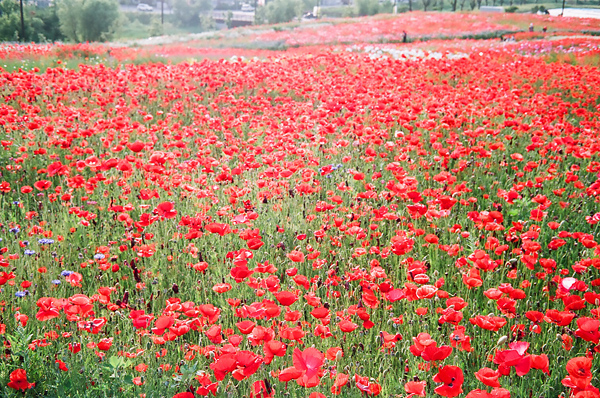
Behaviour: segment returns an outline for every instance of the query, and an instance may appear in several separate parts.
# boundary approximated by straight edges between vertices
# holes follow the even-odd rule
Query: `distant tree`
[[[233,19],[232,21],[233,16],[233,12],[232,11],[228,11],[225,23],[228,29],[231,29],[233,25]]]
[[[150,36],[160,36],[164,34],[164,31],[163,26],[161,23],[160,17],[156,16],[153,16],[151,20],[149,31]]]
[[[20,37],[20,32],[21,28],[20,21],[18,3],[9,1],[2,1],[0,4],[0,40],[5,41],[17,41]]]
[[[53,4],[44,8],[39,8],[35,10],[34,15],[41,20],[42,24],[34,33],[35,37],[32,40],[41,42],[46,41],[54,42],[55,41],[63,40],[64,36],[60,29],[60,22],[58,16],[56,5]]]
[[[302,0],[303,5],[303,9],[302,12],[312,12],[314,8],[317,4],[317,0]]]
[[[357,0],[356,3],[357,13],[359,16],[376,15],[379,11],[379,4],[378,0]]]
[[[82,36],[84,41],[106,41],[111,39],[115,29],[115,24],[119,17],[119,6],[116,0],[85,0],[82,11],[81,19],[82,27]]]
[[[304,5],[301,0],[276,0],[269,3],[264,7],[264,16],[267,22],[271,24],[288,22],[300,16],[303,10]]]
[[[356,0],[356,12],[359,16],[372,15],[379,13],[379,0]]]
[[[24,14],[25,36],[22,38],[19,4],[17,1],[0,1],[0,41],[16,41],[20,40],[27,41],[43,42],[60,40],[64,38],[58,28],[58,22],[56,14],[56,7],[52,6],[41,8],[25,3],[24,6]]]
[[[81,41],[80,34],[80,19],[82,12],[83,4],[83,0],[61,0],[58,4],[58,15],[60,23],[60,28],[65,37],[70,41],[75,42]]]
[[[426,11],[427,11],[429,6],[431,5],[432,1],[433,0],[421,0],[423,5],[423,10]]]
[[[120,15],[118,3],[114,0],[60,0],[57,13],[60,23],[61,30],[67,39],[74,42],[91,41],[105,41],[110,39],[114,33]]]
[[[212,19],[212,14],[201,14],[200,21],[200,26],[203,31],[207,31],[216,30],[216,24],[213,18]]]
[[[173,9],[175,19],[177,24],[182,27],[197,27],[202,25],[201,14],[207,15],[212,9],[212,4],[211,0],[174,0]]]

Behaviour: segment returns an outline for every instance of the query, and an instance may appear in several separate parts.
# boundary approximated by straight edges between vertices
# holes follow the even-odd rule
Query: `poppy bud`
[[[172,288],[173,292],[176,294],[180,293],[179,292],[179,288],[177,284],[173,283]]]

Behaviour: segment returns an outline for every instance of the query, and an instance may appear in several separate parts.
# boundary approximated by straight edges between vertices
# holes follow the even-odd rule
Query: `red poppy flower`
[[[495,388],[490,392],[483,390],[478,389],[470,391],[465,398],[510,398],[511,396],[509,391],[505,389],[501,388]]]
[[[433,298],[438,290],[435,286],[431,285],[425,285],[420,287],[416,290],[416,294],[417,298],[422,299],[428,299]]]
[[[500,387],[500,383],[498,381],[499,377],[501,376],[499,372],[494,370],[490,368],[485,367],[474,373],[476,378],[480,381],[487,386],[494,387]]]
[[[155,334],[160,335],[164,334],[165,329],[167,329],[172,326],[175,322],[175,320],[173,316],[169,315],[164,315],[159,317],[158,317],[155,322],[155,326],[152,330]]]
[[[263,358],[261,356],[250,351],[238,351],[235,355],[236,365],[236,369],[232,371],[232,376],[238,381],[246,379],[255,373],[263,362]]]
[[[600,342],[600,320],[595,319],[586,317],[582,317],[577,319],[578,328],[575,332],[575,335],[583,339],[583,340],[597,344]]]
[[[36,304],[40,308],[35,318],[39,321],[46,321],[58,317],[60,314],[58,309],[55,303],[55,299],[48,297],[43,297],[38,300]]]
[[[136,141],[132,143],[128,143],[127,146],[132,152],[136,153],[140,152],[144,149],[145,145],[146,144],[140,141]]]
[[[75,354],[81,351],[81,344],[79,343],[68,343],[68,347],[69,351],[70,351]]]
[[[259,238],[252,238],[248,240],[247,241],[247,245],[250,250],[257,250],[264,245],[264,242]]]
[[[469,321],[474,325],[476,325],[484,329],[493,331],[497,331],[501,328],[506,325],[507,321],[506,319],[499,317],[478,315],[473,318],[470,318]]]
[[[176,394],[171,398],[194,398],[194,394],[190,392],[181,392]]]
[[[249,270],[247,266],[245,264],[241,264],[231,269],[230,273],[231,277],[235,279],[236,283],[240,283],[253,274],[254,272],[253,270]]]
[[[433,377],[433,381],[437,383],[444,383],[436,388],[435,387],[435,392],[440,395],[447,397],[454,397],[460,395],[463,391],[462,386],[464,378],[462,369],[456,366],[448,365],[440,368],[438,373]]]
[[[270,385],[266,379],[264,380],[259,380],[254,382],[251,389],[250,398],[272,398],[275,396],[275,392],[274,388]]]
[[[408,253],[413,249],[414,245],[414,239],[401,236],[396,236],[392,238],[392,252],[397,255],[401,256]]]
[[[349,375],[342,373],[337,373],[334,383],[331,389],[332,394],[337,395],[341,394],[341,388],[345,385],[346,385],[349,379]]]
[[[36,383],[29,383],[27,380],[26,370],[20,368],[11,372],[7,386],[13,389],[18,390],[25,391],[34,387]]]
[[[586,389],[590,385],[592,378],[591,368],[592,366],[592,359],[585,357],[575,357],[567,362],[566,369],[568,373],[571,380],[576,387],[580,389]]]
[[[237,368],[237,362],[234,354],[230,353],[228,354],[224,354],[216,358],[214,362],[210,364],[210,368],[213,370],[215,377],[218,381],[224,380],[225,376],[233,371]]]
[[[426,381],[408,381],[404,386],[405,391],[410,395],[406,398],[416,396],[424,397],[426,396],[425,389],[426,385]]]
[[[281,305],[285,306],[289,306],[296,302],[298,300],[298,296],[291,292],[287,291],[282,291],[274,294],[275,297]]]
[[[436,345],[437,343],[431,338],[430,334],[422,332],[417,335],[417,337],[413,337],[414,344],[409,347],[412,354],[418,357],[420,357],[425,348],[431,345]]]
[[[232,287],[230,284],[226,283],[217,283],[219,284],[215,284],[212,289],[215,293],[225,293],[232,289]]]
[[[34,187],[40,191],[44,191],[48,189],[52,186],[52,182],[47,180],[41,180],[34,183]]]
[[[426,361],[441,361],[449,357],[452,351],[452,347],[448,346],[444,346],[438,347],[435,343],[426,347],[421,354],[421,357]]]
[[[320,371],[325,359],[323,354],[315,348],[310,347],[302,351],[296,348],[293,353],[293,363],[295,368],[303,373],[302,376],[297,379],[297,383],[301,386],[308,388],[317,386],[320,382]]]
[[[263,347],[263,351],[265,356],[264,361],[265,364],[270,364],[275,355],[281,357],[285,356],[287,347],[285,344],[277,340],[270,340],[265,343]]]
[[[162,203],[161,203],[155,208],[154,213],[157,215],[166,219],[170,219],[176,217],[178,211],[174,209],[174,204],[171,202],[164,202]]]
[[[287,257],[292,261],[296,263],[299,263],[304,262],[305,258],[304,254],[302,252],[294,250],[289,253],[288,253]]]
[[[109,338],[101,339],[99,343],[97,345],[98,349],[102,351],[108,351],[111,347],[113,343],[114,338],[110,337],[112,338]]]
[[[372,382],[368,377],[358,376],[360,375],[355,374],[354,378],[357,388],[362,392],[370,396],[378,396],[381,391],[381,386],[377,383]]]
[[[311,315],[316,318],[318,319],[322,319],[327,317],[330,313],[328,309],[324,307],[317,307],[311,311]]]
[[[221,236],[223,236],[232,232],[230,227],[228,224],[216,223],[212,223],[207,225],[206,224],[205,228],[208,232],[215,233]]]
[[[196,391],[196,394],[202,396],[207,396],[212,393],[213,396],[217,394],[218,382],[213,382],[207,374],[200,374],[202,375],[196,376],[196,380],[201,384]]]
[[[543,219],[547,214],[547,212],[545,212],[538,208],[539,209],[535,209],[531,210],[530,215],[530,219],[534,221],[539,222],[543,220]]]
[[[544,319],[546,322],[550,322],[555,324],[559,326],[568,326],[572,321],[577,314],[567,311],[561,311],[553,309],[546,310],[546,313]]]
[[[510,367],[514,367],[518,376],[522,376],[528,373],[531,368],[531,359],[530,355],[526,355],[526,352],[529,347],[529,343],[521,341],[522,342],[514,342],[509,344],[510,349],[496,352],[494,359],[494,362],[502,367],[506,368],[508,373]],[[506,374],[500,368],[501,374]]]
[[[67,367],[66,363],[61,360],[58,360],[58,359],[54,362],[57,363],[59,365],[59,369],[62,371],[68,371],[68,367]]]
[[[299,370],[295,367],[288,367],[279,372],[278,379],[280,382],[284,382],[286,383],[292,380],[295,380],[301,377],[305,372],[301,370]]]
[[[345,333],[349,333],[355,330],[358,326],[358,325],[348,320],[342,320],[338,325],[341,331]]]
[[[531,366],[533,369],[537,369],[542,370],[545,374],[550,374],[549,367],[549,360],[546,354],[536,355],[532,354],[531,357]]]
[[[215,344],[220,344],[223,340],[222,331],[222,327],[219,325],[214,325],[206,331],[205,334],[211,343]]]
[[[250,334],[254,328],[256,324],[253,322],[249,320],[245,320],[237,323],[236,324],[241,334]]]

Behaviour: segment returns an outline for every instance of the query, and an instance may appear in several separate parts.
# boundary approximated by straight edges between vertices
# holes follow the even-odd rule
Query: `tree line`
[[[0,5],[0,41],[50,42],[59,41],[81,42],[106,41],[114,38],[120,27],[132,22],[144,25],[153,25],[149,32],[154,35],[163,33],[162,26],[155,15],[138,13],[127,13],[127,17],[120,13],[118,0],[38,0],[37,4],[27,1],[23,1],[23,18],[21,18],[20,0],[1,0]],[[504,6],[508,12],[515,12],[518,6],[529,4],[538,4],[538,0],[387,0],[353,0],[353,6],[344,5],[337,7],[322,8],[319,16],[338,17],[362,16],[382,13],[414,11],[418,9],[428,11],[438,10],[455,11],[477,9],[483,5]],[[170,0],[173,13],[167,16],[171,25],[186,29],[190,28],[202,31],[214,28],[210,15],[213,5],[212,0]],[[255,10],[255,24],[290,22],[311,11],[324,0],[268,0],[266,5]],[[568,0],[567,4],[580,6],[600,4],[600,0]],[[245,1],[256,6],[256,0],[235,0],[234,7],[239,7]],[[546,10],[543,6],[531,7],[527,8],[533,12]],[[145,0],[154,6],[156,0]],[[136,0],[121,0],[136,4]]]
[[[45,0],[38,0],[37,4],[27,1],[23,1],[23,19],[21,20],[20,0],[1,0],[0,5],[0,41],[7,42],[54,42],[58,41],[85,42],[107,41],[113,39],[118,33],[120,28],[135,21],[143,20],[148,25],[154,24],[159,16],[142,13],[121,13],[117,0],[56,0],[52,2]],[[211,0],[172,0],[173,14],[169,15],[169,22],[178,27],[194,27],[206,30],[214,26],[207,19],[207,14],[212,8]],[[154,34],[161,34],[161,28],[154,29]]]
[[[39,6],[24,1],[23,8],[23,17],[22,21],[19,1],[5,0],[0,3],[0,41],[50,42],[67,40],[75,42],[96,41],[105,41],[110,39],[115,31],[119,18],[119,4],[114,0],[60,0],[53,3]]]

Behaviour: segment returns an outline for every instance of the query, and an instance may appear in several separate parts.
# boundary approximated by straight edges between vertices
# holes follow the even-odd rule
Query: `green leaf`
[[[197,366],[194,364],[192,365],[185,365],[180,368],[181,372],[186,378],[190,376],[191,375],[195,375]]]
[[[108,364],[109,362],[110,367],[115,368],[117,368],[123,365],[123,359],[119,357],[115,356],[111,356],[109,359]]]

